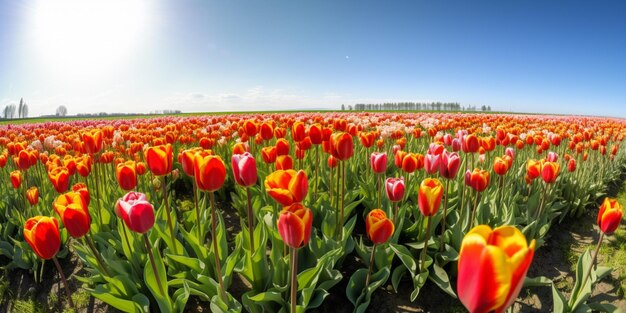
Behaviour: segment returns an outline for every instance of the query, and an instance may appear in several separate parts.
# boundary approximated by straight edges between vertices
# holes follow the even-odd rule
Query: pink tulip
[[[515,158],[515,150],[511,147],[507,147],[505,151],[505,155],[509,155],[514,161]]]
[[[558,154],[555,153],[555,152],[549,151],[547,157],[547,161],[552,162],[557,162],[558,158]]]
[[[252,155],[248,152],[241,154],[234,154],[232,157],[232,164],[233,176],[235,177],[236,183],[242,186],[247,187],[254,185],[257,181],[257,169],[256,162]]]
[[[465,172],[464,181],[465,185],[467,186],[471,186],[471,172],[469,169]]]
[[[424,167],[427,173],[429,174],[433,174],[435,173],[439,170],[441,161],[441,155],[439,154],[433,154],[427,153],[425,159],[425,163]]]
[[[402,150],[401,146],[399,145],[393,145],[392,150],[393,155],[395,156],[395,155],[398,151]]]
[[[460,148],[462,147],[461,140],[457,138],[454,138],[452,141],[452,150],[455,152],[457,152],[462,149]]]
[[[385,172],[386,171],[387,161],[387,154],[385,153],[373,152],[371,155],[370,159],[372,168],[375,173],[380,174]]]
[[[392,177],[387,179],[385,184],[386,188],[386,192],[388,197],[390,201],[394,202],[398,202],[402,200],[404,196],[405,188],[404,178],[394,178]]]
[[[440,164],[439,170],[440,172],[440,176],[450,179],[454,179],[459,170],[461,162],[459,155],[455,152],[451,153],[447,151],[442,154]]]
[[[131,191],[117,201],[116,208],[115,210],[117,215],[122,218],[129,229],[138,233],[145,233],[151,229],[154,224],[155,220],[154,207],[146,199],[145,194]]]
[[[445,134],[443,137],[444,144],[447,146],[451,146],[452,142],[452,138],[453,139],[451,135],[449,134]]]
[[[443,145],[434,143],[432,143],[429,145],[428,154],[439,155],[445,150],[445,147]]]

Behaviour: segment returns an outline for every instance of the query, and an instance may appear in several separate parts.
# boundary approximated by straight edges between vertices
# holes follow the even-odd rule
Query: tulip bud
[[[444,190],[443,186],[438,179],[425,178],[422,182],[419,187],[418,192],[418,204],[420,210],[424,216],[434,216],[437,212],[440,206],[440,205]]]
[[[91,222],[91,218],[84,201],[80,193],[72,191],[58,196],[54,202],[53,206],[68,232],[73,238],[80,238],[86,234],[89,230]]]
[[[511,159],[515,159],[515,150],[513,148],[509,147],[507,147],[505,151],[505,155],[507,155],[511,157]]]
[[[550,184],[550,183],[554,183],[559,174],[560,167],[559,163],[553,162],[548,161],[543,164],[542,169],[541,175],[544,182]]]
[[[26,193],[27,198],[31,206],[35,206],[38,203],[39,199],[39,195],[38,188],[33,186],[28,189]]]
[[[568,161],[567,166],[568,172],[572,172],[576,170],[576,160],[572,158]]]
[[[294,203],[282,209],[277,222],[277,229],[282,239],[287,246],[294,248],[299,248],[307,245],[310,238],[312,226],[312,215],[311,211],[300,203]]]
[[[44,260],[52,259],[60,249],[61,240],[57,221],[54,217],[36,216],[29,219],[25,222],[23,233],[26,241],[37,255]]]
[[[353,139],[351,135],[347,133],[343,132],[332,134],[331,139],[331,154],[339,160],[343,161],[348,159],[352,156],[354,152],[354,148]]]
[[[457,138],[453,138],[451,146],[453,151],[456,152],[460,151],[462,146],[461,140]]]
[[[381,174],[385,172],[386,171],[387,161],[387,154],[385,153],[373,152],[371,155],[370,160],[372,168],[374,172],[374,173]]]
[[[121,218],[129,229],[138,233],[145,233],[151,229],[155,221],[154,207],[146,199],[145,194],[131,191],[129,192],[117,201],[115,211],[117,216]]]
[[[225,165],[220,156],[212,155],[208,155],[196,154],[194,161],[194,175],[198,188],[201,190],[212,192],[216,191],[221,188],[225,181],[226,177],[226,172]]]
[[[549,151],[547,157],[547,161],[552,162],[557,162],[558,158],[558,156],[555,152]]]
[[[495,173],[501,176],[505,175],[507,172],[509,168],[508,162],[503,159],[499,157],[496,157],[494,162],[494,166],[493,168]]]
[[[251,186],[256,184],[257,178],[257,172],[256,161],[249,152],[242,154],[237,154],[233,155],[231,160],[233,173],[236,183],[242,186],[247,187]]]
[[[600,205],[600,209],[597,220],[598,225],[602,232],[608,235],[612,235],[620,224],[623,214],[623,208],[619,202],[615,199],[610,198],[606,197],[601,206]]]
[[[12,184],[15,189],[17,189],[21,186],[22,180],[23,179],[22,172],[18,170],[17,170],[10,172],[10,179]]]
[[[330,155],[329,156],[327,162],[329,168],[333,168],[337,166],[338,165],[338,161],[334,156]]]
[[[404,197],[405,187],[404,179],[402,177],[396,178],[391,177],[386,179],[385,185],[386,191],[388,198],[391,202],[397,202],[402,201],[403,197]]]
[[[450,153],[446,150],[441,156],[440,166],[439,170],[440,172],[440,176],[450,179],[454,179],[459,170],[461,161],[459,156],[456,152]]]
[[[542,166],[541,162],[533,159],[531,159],[527,161],[527,176],[532,180],[533,180],[541,175],[541,170]]]
[[[380,244],[384,243],[393,235],[394,231],[394,225],[392,221],[388,219],[385,212],[379,209],[374,209],[367,214],[366,221],[366,232],[370,240],[375,244]]]
[[[119,184],[122,189],[127,191],[132,190],[136,187],[137,183],[137,179],[136,166],[134,161],[126,161],[128,162],[118,164],[116,168],[116,177]]]
[[[284,170],[293,169],[293,159],[288,155],[279,155],[276,160],[275,164],[276,166],[276,170]]]
[[[432,154],[428,153],[425,157],[424,167],[427,173],[432,175],[438,171],[439,171],[441,158],[441,154]]]
[[[490,175],[487,171],[476,168],[471,174],[470,177],[470,186],[475,190],[478,192],[482,192],[483,191],[487,188],[490,181]]]
[[[277,202],[284,206],[288,206],[296,202],[302,202],[308,193],[308,180],[305,172],[301,170],[297,172],[294,170],[291,169],[287,170],[277,170],[266,177],[264,184],[267,192]]]
[[[68,190],[70,177],[69,170],[65,167],[56,167],[49,172],[48,175],[50,181],[53,185],[55,189],[58,193],[62,193]]]

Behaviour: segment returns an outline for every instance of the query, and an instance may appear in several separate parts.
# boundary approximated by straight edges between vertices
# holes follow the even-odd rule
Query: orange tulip
[[[600,209],[597,220],[598,225],[602,232],[608,235],[613,234],[621,222],[623,214],[623,208],[617,200],[606,197],[600,207]]]
[[[424,167],[424,157],[422,154],[412,153],[407,153],[404,157],[402,161],[402,170],[408,173],[411,173]]]
[[[172,145],[170,144],[148,147],[145,152],[145,159],[150,170],[155,176],[163,176],[169,174],[172,170],[173,156]]]
[[[393,235],[394,231],[394,225],[392,221],[388,219],[385,212],[379,209],[374,209],[368,213],[365,221],[366,223],[366,232],[370,240],[375,244],[380,244],[384,243]]]
[[[36,187],[32,187],[28,189],[26,193],[26,196],[30,204],[33,206],[37,204],[39,200],[39,195],[38,188]]]
[[[40,258],[47,260],[53,258],[60,249],[60,243],[61,243],[57,220],[53,217],[37,216],[28,219],[25,223],[23,233],[26,241]]]
[[[178,161],[181,165],[184,173],[192,178],[194,174],[193,171],[194,171],[193,166],[195,155],[200,149],[198,148],[194,148],[196,149],[189,149],[181,151],[178,155]]]
[[[434,216],[437,212],[440,206],[440,205],[444,190],[443,185],[438,179],[427,178],[422,181],[419,187],[418,192],[418,204],[420,210],[424,216]]]
[[[50,181],[53,185],[55,189],[58,193],[63,193],[68,189],[69,185],[69,178],[70,180],[69,170],[65,167],[60,166],[56,167],[49,172],[48,171],[48,176]]]
[[[290,146],[288,141],[286,139],[282,138],[281,138],[276,141],[276,155],[280,156],[281,155],[288,155],[290,150]]]
[[[463,239],[458,264],[458,275],[457,286],[459,299],[471,313],[494,312],[498,313],[503,312],[514,303],[522,287],[526,274],[534,255],[535,243],[534,239],[529,246],[525,237],[517,228],[510,226],[503,226],[493,229],[486,225],[480,225],[473,228]]]
[[[221,157],[214,155],[208,155],[196,154],[194,161],[194,175],[198,188],[201,190],[213,192],[221,188],[225,181],[226,173],[225,165]]]
[[[277,228],[280,235],[286,245],[293,248],[299,248],[308,244],[310,237],[312,226],[312,214],[310,209],[306,208],[300,203],[298,202],[284,208],[281,212],[277,221]]]
[[[298,121],[293,124],[291,128],[292,132],[291,132],[293,140],[296,142],[298,142],[302,141],[305,137],[306,136],[305,131],[305,126],[303,122]]]
[[[130,160],[123,163],[118,164],[116,168],[116,177],[119,184],[122,189],[128,191],[132,190],[136,187],[137,183],[136,162]]]
[[[262,147],[261,152],[264,163],[269,164],[276,162],[277,157],[276,148],[275,146],[272,146],[268,147]]]
[[[80,193],[76,192],[67,192],[69,193],[62,194],[57,197],[53,204],[54,209],[60,217],[69,234],[74,238],[80,238],[86,234],[89,231],[91,220],[88,210]]]
[[[15,189],[18,189],[20,186],[22,182],[23,176],[22,177],[22,172],[18,170],[17,170],[10,172],[10,179],[12,184]]]
[[[284,206],[288,206],[296,202],[302,202],[306,196],[308,191],[308,180],[305,172],[301,170],[297,172],[294,170],[290,169],[288,170],[277,170],[266,177],[264,184],[269,195],[277,202]]]
[[[88,207],[90,203],[90,194],[85,183],[77,183],[72,186],[72,191],[80,194],[82,198],[85,207],[88,208]]]
[[[276,158],[275,166],[276,164],[276,170],[284,170],[293,169],[293,159],[288,155],[281,155]]]

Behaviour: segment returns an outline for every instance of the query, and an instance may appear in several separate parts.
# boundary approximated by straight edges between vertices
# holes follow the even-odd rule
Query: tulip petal
[[[303,222],[299,217],[292,213],[288,211],[283,211],[280,216],[277,222],[277,226],[279,233],[285,244],[291,247],[295,248],[299,248],[303,241],[305,233],[305,226]]]

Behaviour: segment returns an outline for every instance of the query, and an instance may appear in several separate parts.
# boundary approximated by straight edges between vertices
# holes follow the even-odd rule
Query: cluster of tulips
[[[89,275],[75,278],[95,297],[123,311],[140,312],[155,310],[182,313],[191,295],[206,303],[213,312],[298,312],[318,307],[343,277],[340,270],[347,255],[356,255],[365,266],[350,275],[346,293],[356,312],[365,312],[376,289],[389,281],[396,290],[401,283],[412,283],[411,301],[419,301],[419,291],[429,282],[461,301],[470,312],[502,312],[513,305],[524,283],[536,249],[540,248],[551,225],[569,216],[580,216],[602,196],[607,183],[619,179],[626,155],[620,147],[626,135],[626,123],[620,120],[539,116],[450,114],[327,113],[198,116],[127,120],[31,124],[0,127],[0,167],[12,184],[2,190],[10,200],[0,208],[0,253],[10,261],[8,268],[41,269],[39,259],[53,261],[67,287],[59,259],[73,252],[80,257]],[[592,285],[607,273],[591,265],[571,292],[570,299],[554,311],[571,312],[585,307]],[[605,198],[597,220],[603,236],[612,234],[620,223],[624,209],[614,199]],[[249,290],[237,299],[228,291],[235,276],[248,282]],[[592,257],[588,252],[581,260],[594,264],[598,248]],[[239,216],[239,223],[226,222],[224,216]]]

